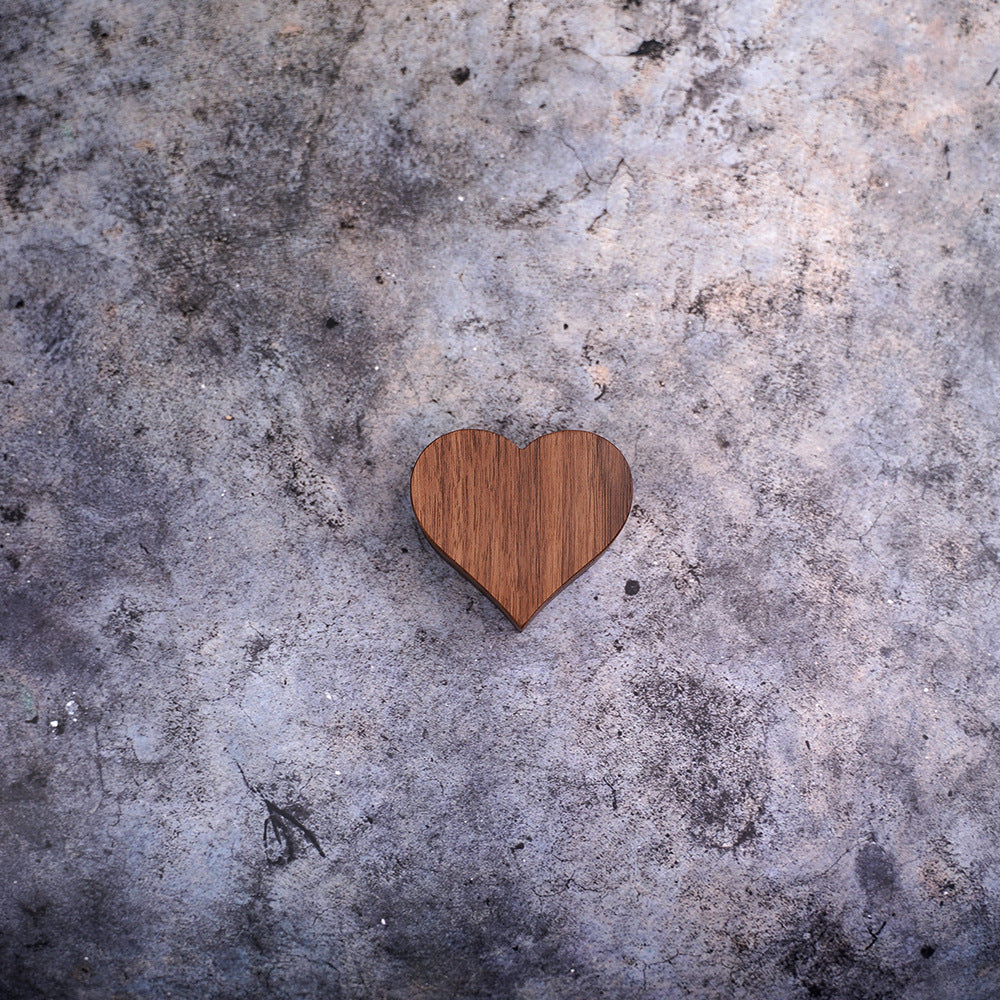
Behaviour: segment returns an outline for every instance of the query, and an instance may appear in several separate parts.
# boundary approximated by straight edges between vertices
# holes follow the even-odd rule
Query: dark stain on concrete
[[[897,886],[896,866],[892,855],[880,845],[872,841],[867,841],[859,848],[855,861],[855,872],[865,894],[869,908],[878,911],[882,911],[892,904]]]
[[[438,998],[454,997],[487,998],[513,995],[557,971],[567,977],[575,967],[557,926],[539,906],[528,903],[510,878],[494,871],[473,869],[457,873],[453,880],[409,879],[393,880],[379,893],[371,914],[387,914],[374,923],[379,938],[376,980],[384,990],[394,982],[406,982],[412,992]]]
[[[901,1000],[905,995],[905,980],[890,968],[884,967],[879,961],[855,946],[845,928],[828,913],[820,910],[807,916],[799,928],[798,940],[788,943],[787,949],[780,957],[780,968],[791,977],[797,988],[795,995],[823,1000],[844,1000],[861,995],[877,1000]]]
[[[754,840],[765,808],[770,780],[761,750],[767,706],[691,676],[653,676],[637,679],[634,689],[642,707],[656,718],[659,738],[655,753],[648,762],[647,780],[655,783],[666,800],[680,811],[699,845],[733,852]]]

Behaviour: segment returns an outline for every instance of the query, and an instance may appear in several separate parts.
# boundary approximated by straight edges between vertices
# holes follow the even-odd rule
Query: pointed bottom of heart
[[[506,605],[502,598],[489,592],[458,564],[451,559],[438,547],[432,543],[433,548],[443,559],[496,605],[503,614],[515,627],[519,632],[524,630],[530,621],[564,589],[568,586],[588,569],[591,564],[587,564],[548,597],[534,608],[525,608],[519,601],[511,600],[511,606]]]

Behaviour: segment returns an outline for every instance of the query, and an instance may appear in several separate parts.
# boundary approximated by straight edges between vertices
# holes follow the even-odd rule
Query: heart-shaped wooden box
[[[628,519],[633,493],[631,471],[622,453],[606,439],[590,432],[571,430],[544,435],[521,449],[500,435],[484,430],[463,429],[443,435],[427,446],[416,461],[411,478],[411,500],[419,525],[436,551],[494,601],[519,630],[562,588],[592,563],[614,540]]]

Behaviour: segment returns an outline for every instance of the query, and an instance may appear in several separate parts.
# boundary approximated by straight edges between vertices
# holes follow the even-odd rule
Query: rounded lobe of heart
[[[411,478],[411,501],[421,529],[437,551],[492,599],[520,630],[537,611],[609,546],[626,522],[633,498],[630,467],[621,452],[603,437],[586,431],[560,431],[538,438],[522,449],[502,436],[489,431],[465,429],[448,433],[429,444],[417,459]]]

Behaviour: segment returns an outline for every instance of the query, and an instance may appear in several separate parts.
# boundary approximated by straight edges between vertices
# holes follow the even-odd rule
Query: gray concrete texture
[[[986,1000],[1000,996],[1000,682],[998,678],[1000,285],[997,280],[1000,149],[1000,8],[990,2],[838,4],[790,0],[512,0],[506,3],[5,2],[1,23],[2,265],[0,269],[0,711],[0,994],[5,998],[366,998]],[[591,429],[618,444],[633,466],[636,507],[614,546],[521,633],[421,540],[407,497],[411,463],[434,436],[466,425],[501,431],[519,444],[558,428]]]

